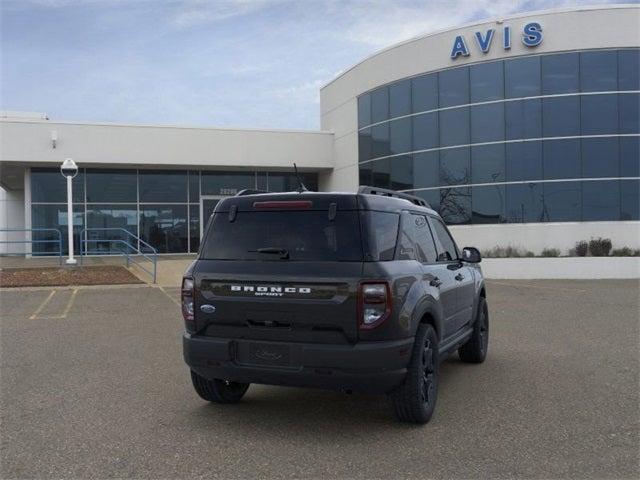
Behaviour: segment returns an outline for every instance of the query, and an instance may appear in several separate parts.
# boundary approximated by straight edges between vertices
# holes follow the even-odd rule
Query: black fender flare
[[[414,337],[418,327],[426,315],[431,316],[433,326],[438,336],[439,340],[442,340],[442,335],[444,331],[444,324],[442,307],[432,296],[427,296],[422,299],[416,306],[412,320],[411,330]]]

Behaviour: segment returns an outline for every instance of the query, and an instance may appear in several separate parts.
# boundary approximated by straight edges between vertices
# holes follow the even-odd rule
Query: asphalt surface
[[[176,291],[145,286],[112,288],[53,289],[1,291],[1,478],[218,478],[515,478],[639,478],[639,283],[635,281],[492,281],[488,286],[491,321],[490,355],[483,365],[466,365],[454,357],[443,364],[437,410],[430,424],[420,427],[396,424],[383,397],[340,394],[315,390],[252,386],[241,404],[229,406],[209,405],[194,394],[181,354],[181,322]]]

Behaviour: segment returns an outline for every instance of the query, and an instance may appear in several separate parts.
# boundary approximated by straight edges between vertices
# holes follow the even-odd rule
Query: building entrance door
[[[226,197],[223,196],[201,196],[200,201],[200,238],[202,238],[205,226],[213,212],[214,209],[218,202]]]

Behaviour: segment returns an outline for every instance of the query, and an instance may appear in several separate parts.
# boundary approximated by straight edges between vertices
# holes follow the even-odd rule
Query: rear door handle
[[[435,278],[431,279],[429,283],[431,286],[438,287],[442,284],[442,280],[441,282],[438,277],[433,277]]]
[[[458,273],[454,278],[458,281],[462,281],[464,278],[464,276],[462,274]]]

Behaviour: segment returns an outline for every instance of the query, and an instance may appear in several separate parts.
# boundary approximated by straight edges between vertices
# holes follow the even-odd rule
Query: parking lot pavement
[[[492,324],[489,357],[483,365],[465,365],[453,357],[443,364],[439,402],[432,423],[419,427],[394,423],[383,397],[253,385],[242,403],[230,406],[209,405],[198,398],[192,389],[182,357],[178,288],[137,287],[0,290],[1,328],[1,478],[100,478],[111,477],[164,478],[340,477],[361,478],[438,477],[638,478],[639,406],[639,285],[637,281],[492,281],[487,285]]]

